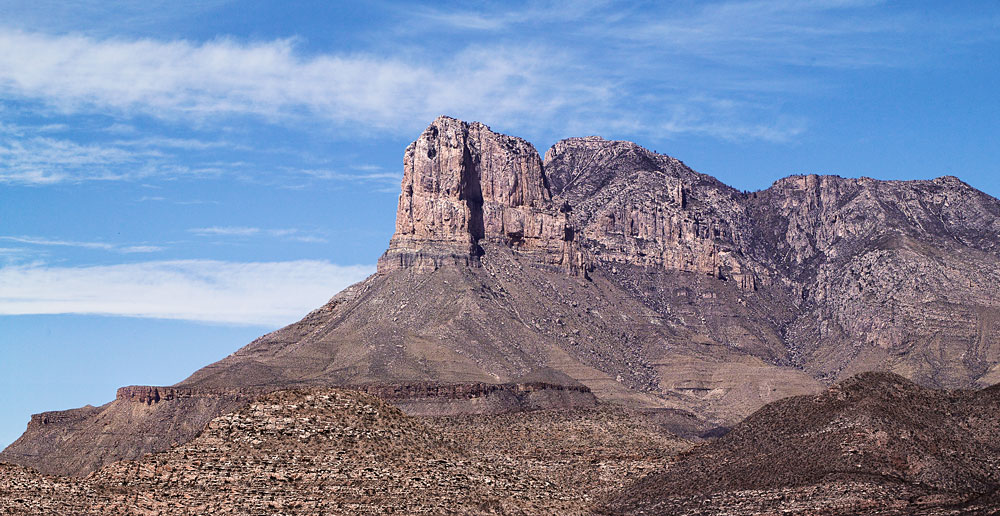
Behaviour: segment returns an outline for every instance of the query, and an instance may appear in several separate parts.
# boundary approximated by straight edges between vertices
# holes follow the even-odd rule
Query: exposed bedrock
[[[397,213],[396,230],[387,251],[379,261],[379,269],[384,272],[402,267],[435,268],[448,264],[476,266],[483,251],[481,245],[483,241],[502,243],[521,252],[533,254],[540,262],[578,270],[585,264],[565,214],[556,209],[545,181],[539,156],[533,145],[522,139],[496,133],[481,123],[468,123],[446,117],[439,117],[406,149],[404,157],[404,174]]]

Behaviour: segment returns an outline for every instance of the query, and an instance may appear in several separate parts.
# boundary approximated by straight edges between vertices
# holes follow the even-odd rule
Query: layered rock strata
[[[481,123],[468,123],[442,116],[434,121],[414,143],[407,147],[404,156],[404,173],[396,220],[396,230],[387,251],[379,261],[379,269],[384,272],[401,267],[436,268],[446,264],[478,266],[483,241],[501,243],[524,253],[535,254],[541,262],[578,271],[585,263],[565,214],[555,209],[542,170],[542,163],[534,146],[522,139],[496,133]]]
[[[186,442],[203,430],[205,424],[219,413],[239,408],[256,397],[281,388],[263,386],[225,389],[197,387],[128,386],[117,389],[116,400],[103,406],[50,412],[33,415],[23,436],[4,451],[3,460],[16,463],[28,463],[44,474],[85,475],[110,461],[139,458],[148,453],[164,450],[174,444]],[[470,383],[462,384],[421,383],[413,384],[370,384],[350,386],[352,390],[372,395],[391,402],[409,415],[492,414],[552,408],[570,409],[596,407],[596,399],[587,387],[580,385],[566,385],[531,382],[499,384]]]

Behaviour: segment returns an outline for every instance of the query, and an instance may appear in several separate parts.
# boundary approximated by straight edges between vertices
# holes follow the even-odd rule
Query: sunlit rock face
[[[534,254],[539,261],[554,265],[581,266],[582,260],[573,244],[573,232],[569,231],[565,214],[555,209],[542,170],[542,163],[534,146],[522,139],[496,133],[481,123],[468,123],[446,117],[439,117],[406,149],[404,157],[404,174],[397,213],[396,229],[388,250],[378,263],[381,271],[402,267],[433,269],[445,265],[478,266],[483,241],[500,243],[521,252]]]

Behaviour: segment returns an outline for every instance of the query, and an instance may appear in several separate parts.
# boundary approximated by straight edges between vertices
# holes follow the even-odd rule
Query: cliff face
[[[446,117],[439,117],[406,149],[404,157],[404,174],[397,213],[396,230],[388,249],[379,262],[379,269],[384,272],[403,267],[434,269],[446,264],[478,266],[484,242],[500,243],[524,253],[533,253],[541,262],[570,268],[582,266],[582,258],[564,214],[555,209],[542,170],[542,164],[535,147],[522,139],[496,133],[481,123],[468,123]]]
[[[547,152],[544,165],[533,146],[522,139],[496,133],[484,125],[439,116],[406,151],[395,233],[378,265],[383,272],[406,266],[432,270],[445,265],[478,266],[485,241],[505,246],[542,264],[560,266],[574,272],[586,271],[597,263],[616,263],[649,266],[735,279],[744,287],[753,288],[759,280],[734,253],[741,239],[737,228],[746,225],[746,211],[736,190],[691,170],[675,159],[653,153],[630,142],[609,141],[596,137],[561,140]]]
[[[971,387],[1000,382],[1000,202],[950,176],[927,181],[882,181],[824,176],[792,176],[761,192],[742,193],[671,158],[630,143],[594,137],[563,139],[546,152],[544,162],[528,141],[491,131],[486,125],[439,117],[406,150],[395,232],[374,276],[342,292],[298,322],[264,336],[170,388],[134,388],[108,406],[79,411],[44,427],[33,427],[0,458],[53,471],[82,472],[114,458],[134,457],[170,443],[145,439],[135,428],[171,427],[170,439],[194,435],[189,421],[203,422],[230,403],[219,396],[296,386],[543,384],[552,387],[526,396],[448,405],[393,400],[408,410],[452,413],[477,407],[555,407],[586,403],[589,397],[647,410],[684,410],[711,424],[731,425],[764,404],[786,396],[818,392],[824,384],[867,370],[891,371],[933,387]],[[99,452],[88,453],[86,443],[94,438],[109,444]],[[52,442],[73,444],[71,453]]]
[[[818,376],[834,378],[869,370],[890,370],[931,386],[953,388],[997,382],[996,365],[999,359],[997,324],[1000,279],[997,247],[1000,237],[1000,202],[949,176],[926,181],[879,181],[868,178],[852,179],[828,176],[797,176],[778,181],[770,189],[750,195],[749,211],[759,223],[752,229],[757,246],[747,252],[781,277],[799,312],[795,321],[787,326],[786,340],[800,357],[803,367]]]
[[[546,152],[544,168],[557,197],[571,213],[570,219],[579,232],[593,264],[620,264],[702,274],[720,279],[736,281],[740,288],[753,289],[768,276],[742,257],[745,240],[744,231],[750,225],[741,193],[710,177],[695,172],[676,159],[655,153],[630,142],[610,141],[597,137],[563,139]]]

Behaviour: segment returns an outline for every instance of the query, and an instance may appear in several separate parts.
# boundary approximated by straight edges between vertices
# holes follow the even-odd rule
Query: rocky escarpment
[[[264,386],[231,388],[146,386],[127,386],[118,389],[115,401],[103,406],[34,414],[24,435],[4,451],[3,460],[18,463],[30,463],[34,469],[46,474],[85,475],[110,461],[137,458],[189,440],[201,432],[208,420],[222,412],[239,408],[254,398],[281,388]],[[583,385],[552,384],[536,381],[504,384],[464,383],[369,384],[350,386],[354,390],[391,402],[409,415],[493,414],[542,409],[592,408],[597,404],[594,395]],[[308,383],[300,383],[299,387],[309,387]]]
[[[740,288],[752,290],[769,278],[765,271],[743,258],[749,220],[741,193],[709,176],[698,174],[676,159],[655,153],[630,142],[604,140],[599,137],[563,139],[545,153],[544,169],[555,196],[567,207],[572,225],[581,237],[592,263],[619,264],[704,274],[720,279],[733,280]]]
[[[405,152],[403,179],[394,235],[379,264],[382,272],[401,267],[436,268],[446,264],[478,266],[484,242],[502,244],[543,264],[560,266],[570,271],[585,271],[600,262],[659,267],[732,279],[752,290],[766,275],[739,258],[748,216],[737,191],[708,176],[694,172],[678,160],[649,151],[630,142],[608,141],[598,137],[574,138],[560,141],[547,152],[544,164],[531,144],[521,139],[496,133],[484,125],[438,117]]]
[[[583,267],[584,261],[565,214],[554,208],[538,153],[531,144],[522,139],[496,133],[481,123],[468,123],[441,116],[431,124],[418,139],[406,149],[404,156],[404,173],[394,235],[387,251],[379,261],[379,270],[386,271],[398,267],[436,268],[445,264],[478,265],[483,242],[497,242],[536,256],[539,261],[574,271]]]
[[[486,242],[508,247],[528,262],[570,265],[584,271],[597,269],[672,324],[695,330],[712,342],[739,349],[766,362],[798,368],[826,382],[865,370],[891,370],[929,385],[950,388],[989,384],[1000,378],[1000,294],[1000,202],[950,176],[927,181],[884,181],[811,175],[789,177],[760,192],[744,194],[675,160],[632,143],[593,137],[563,139],[548,150],[542,163],[528,142],[494,133],[483,126],[440,117],[408,150],[396,232],[386,258],[420,245],[396,245],[422,238],[426,247],[434,247],[436,233],[461,234],[472,261],[480,260]],[[703,275],[717,281],[701,285],[701,299],[691,303],[690,275]],[[479,190],[485,185],[483,230],[475,223],[479,196],[460,193]],[[462,206],[460,217],[427,215],[456,202]],[[522,242],[520,228],[532,228]],[[564,216],[553,226],[556,210]]]
[[[867,370],[891,370],[927,385],[952,388],[995,383],[1000,337],[997,325],[1000,278],[997,247],[1000,237],[1000,202],[951,176],[923,181],[884,181],[811,175],[790,177],[776,182],[770,189],[749,195],[749,210],[760,223],[752,228],[757,245],[746,252],[781,277],[799,314],[785,329],[786,342],[799,355],[802,366],[817,376],[835,378]]]

